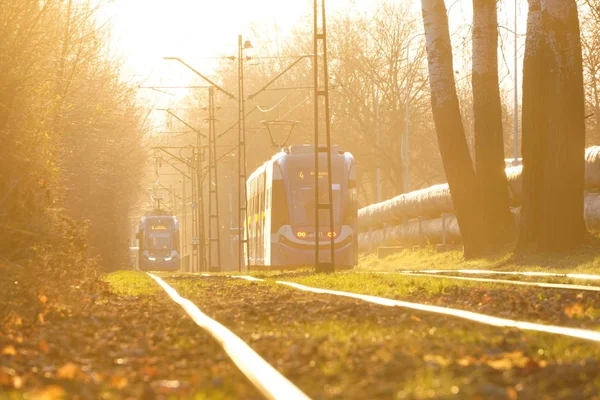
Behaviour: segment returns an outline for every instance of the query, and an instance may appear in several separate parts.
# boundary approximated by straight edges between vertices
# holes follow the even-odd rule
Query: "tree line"
[[[585,96],[580,26],[577,1],[530,0],[529,5],[523,75],[522,126],[523,184],[523,201],[518,228],[517,252],[572,250],[584,241],[586,230],[583,218],[585,130]],[[501,132],[501,109],[498,88],[497,37],[498,27],[495,0],[473,0],[473,64],[472,83],[474,99],[475,133],[475,160],[473,164],[466,143],[455,86],[446,8],[443,0],[422,0],[422,13],[426,39],[433,114],[442,157],[467,256],[477,256],[500,248],[512,240],[510,232],[513,221],[510,215]]]
[[[100,5],[70,0],[5,0],[0,3],[0,144],[0,262],[15,266],[33,266],[38,271],[53,269],[62,276],[86,269],[83,264],[117,268],[127,263],[128,215],[137,198],[141,173],[146,157],[142,140],[146,129],[146,114],[135,104],[135,88],[119,78],[120,63],[110,52],[106,27],[100,26],[97,21]]]

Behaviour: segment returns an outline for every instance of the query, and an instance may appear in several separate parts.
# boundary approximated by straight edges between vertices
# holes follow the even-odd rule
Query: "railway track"
[[[406,308],[460,318],[497,327],[506,327],[561,335],[600,342],[600,332],[592,330],[555,326],[503,318],[452,308],[403,301],[387,298],[356,293],[311,287],[292,282],[282,281],[276,281],[277,284],[283,285],[304,291],[320,294],[326,294],[357,299],[367,302],[385,306],[398,307]],[[264,280],[248,276],[232,276],[230,278],[243,279],[255,282],[264,282]]]
[[[277,399],[310,400],[305,394],[262,358],[242,340],[232,332],[222,325],[201,312],[197,306],[189,300],[180,296],[177,291],[156,275],[149,273],[147,274],[166,292],[173,301],[180,305],[196,324],[207,331],[222,347],[239,369],[258,390],[268,399],[276,400]]]
[[[565,284],[541,282],[520,281],[503,279],[485,278],[480,278],[459,276],[438,274],[430,272],[400,272],[399,275],[407,276],[435,278],[466,281],[475,282],[503,284],[529,286],[542,288],[559,289],[585,291],[600,292],[600,286],[584,285]],[[373,272],[376,274],[389,274],[386,272]]]
[[[326,398],[389,398],[385,390],[394,390],[399,393],[418,377],[406,374],[405,368],[414,371],[425,371],[433,365],[444,370],[451,382],[463,382],[450,387],[459,389],[462,396],[498,397],[496,384],[510,376],[511,386],[525,386],[532,392],[520,392],[519,397],[534,398],[541,387],[542,393],[558,393],[556,388],[550,390],[555,381],[572,374],[570,361],[551,361],[547,367],[543,354],[560,354],[567,339],[573,340],[568,349],[576,355],[582,349],[595,349],[600,339],[600,332],[501,318],[469,311],[402,301],[346,291],[324,289],[281,280],[275,281],[240,275],[227,276],[204,274],[186,278],[173,276],[173,285],[189,292],[190,298],[211,312],[213,317],[230,327],[273,365],[311,396]],[[371,379],[387,379],[365,385],[356,374],[358,364],[368,372]],[[325,394],[326,387],[334,387],[338,377],[347,381],[339,391]],[[600,378],[600,368],[589,365],[586,380]],[[341,370],[332,375],[327,366],[340,364]],[[285,358],[301,364],[294,366],[282,362]],[[536,360],[521,364],[521,354],[527,359]],[[378,388],[384,382],[390,385],[380,392]],[[323,336],[314,338],[316,326]],[[507,376],[504,368],[517,368]],[[348,338],[357,338],[341,342],[335,337]],[[412,362],[401,355],[408,351]],[[386,367],[381,376],[374,372]],[[482,324],[473,330],[473,321]],[[514,357],[517,365],[505,359]],[[581,384],[570,382],[570,389]],[[506,358],[496,360],[494,353]],[[324,352],[330,355],[328,359],[323,359]],[[254,286],[241,281],[259,283]],[[461,335],[468,337],[464,343]],[[515,328],[506,330],[497,327]],[[316,345],[306,347],[311,342]]]
[[[541,331],[556,334],[542,334],[528,330],[527,322],[518,321],[514,324],[493,324],[481,320],[476,312],[473,319],[433,312],[426,308],[399,307],[395,300],[322,289],[316,287],[306,290],[297,283],[237,275],[228,276],[207,274],[186,277],[174,276],[164,278],[212,317],[227,326],[308,395],[314,398],[351,399],[432,396],[418,389],[419,384],[439,397],[447,397],[459,390],[462,398],[490,398],[499,396],[500,387],[525,387],[518,397],[535,398],[536,393],[558,393],[557,388],[551,389],[554,374],[575,379],[568,385],[590,385],[600,374],[594,365],[586,367],[586,379],[573,375],[579,360],[576,355],[586,352],[596,354],[599,337],[588,337],[585,330],[558,327],[559,332],[552,332],[552,327]],[[443,378],[443,384],[425,383],[427,370]],[[563,348],[566,339],[572,354],[555,358]],[[511,326],[518,329],[497,329],[501,326]]]
[[[530,277],[566,278],[577,280],[600,280],[600,275],[587,274],[557,273],[534,271],[503,271],[489,270],[467,269],[459,269],[457,270],[410,270],[391,272],[376,272],[379,273],[404,273],[409,274],[413,273],[428,274],[454,274],[477,275],[506,275]]]

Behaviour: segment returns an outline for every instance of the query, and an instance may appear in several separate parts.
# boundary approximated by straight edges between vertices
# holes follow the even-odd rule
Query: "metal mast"
[[[321,0],[321,6],[318,5],[318,0],[314,0],[314,39],[313,43],[314,49],[313,67],[314,79],[314,101],[315,149],[314,153],[315,159],[314,177],[315,191],[315,268],[317,272],[335,272],[335,250],[334,245],[335,235],[332,182],[331,153],[330,124],[329,95],[327,43],[325,0]],[[327,235],[322,235],[329,238],[329,251],[330,257],[321,262],[320,253],[320,240],[321,236],[319,219],[321,210],[327,210],[329,218],[329,229]],[[325,145],[320,145],[320,133],[319,128],[322,121],[325,127]],[[320,171],[320,153],[326,153],[326,171]],[[320,189],[319,184],[321,180],[325,182],[326,199],[319,194]],[[322,66],[319,69],[319,54],[321,50]],[[321,121],[321,112],[325,118]]]
[[[180,221],[181,229],[180,244],[181,242],[181,259],[184,260],[186,259],[187,251],[188,251],[187,244],[187,208],[186,201],[187,203],[186,186],[186,178],[185,174],[182,174],[182,189],[181,213],[181,217]],[[189,272],[183,268],[182,268],[185,272]]]
[[[209,128],[209,136],[208,134],[209,146],[208,183],[209,203],[209,221],[208,260],[208,270],[211,272],[221,272],[220,242],[219,204],[218,189],[218,180],[217,165],[215,121],[214,87],[209,87],[209,104],[208,108],[209,114],[208,118]]]
[[[199,233],[198,214],[198,201],[197,189],[198,183],[197,174],[194,174],[199,163],[199,156],[197,148],[192,148],[192,159],[189,167],[191,178],[191,192],[192,198],[191,208],[192,220],[192,243],[191,264],[190,266],[191,272],[199,272],[200,268],[199,259],[199,238],[198,231]]]
[[[249,265],[249,251],[244,252],[248,242],[247,212],[246,159],[245,114],[243,75],[243,49],[242,36],[238,35],[238,105],[239,117],[238,130],[238,203],[239,207],[238,214],[238,236],[239,240],[238,255],[238,271],[243,271],[244,264]]]
[[[197,208],[197,223],[198,225],[197,236],[198,255],[199,259],[197,272],[206,270],[205,236],[204,205],[203,180],[204,182],[202,171],[202,163],[204,160],[204,149],[202,146],[200,133],[198,131],[197,138],[197,155],[195,167],[196,168],[197,192],[196,191],[198,201]]]

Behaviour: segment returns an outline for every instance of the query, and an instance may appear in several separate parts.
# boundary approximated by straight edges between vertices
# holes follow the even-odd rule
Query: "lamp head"
[[[249,49],[253,48],[253,47],[250,41],[248,40],[246,40],[243,45],[244,50],[245,49]]]

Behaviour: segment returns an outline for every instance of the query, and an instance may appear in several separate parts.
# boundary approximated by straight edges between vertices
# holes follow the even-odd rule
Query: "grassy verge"
[[[417,250],[405,250],[381,260],[373,255],[363,256],[357,269],[369,271],[391,271],[429,269],[485,269],[515,271],[539,271],[563,273],[569,272],[576,273],[600,273],[600,240],[599,236],[594,236],[577,250],[563,254],[534,254],[518,256],[511,253],[501,254],[487,258],[465,260],[461,251],[454,251],[439,253],[432,248],[425,248]]]
[[[102,281],[106,283],[109,289],[113,294],[121,296],[145,296],[155,294],[161,292],[162,290],[146,273],[138,271],[118,271],[102,277]]]
[[[500,329],[452,318],[409,310],[374,305],[351,299],[305,293],[269,282],[255,283],[218,277],[207,278],[189,277],[168,280],[182,295],[191,299],[206,313],[231,329],[254,348],[262,356],[313,398],[331,399],[436,398],[548,398],[568,397],[577,394],[589,396],[600,388],[600,348],[594,343],[552,335],[529,333],[508,329]]]

